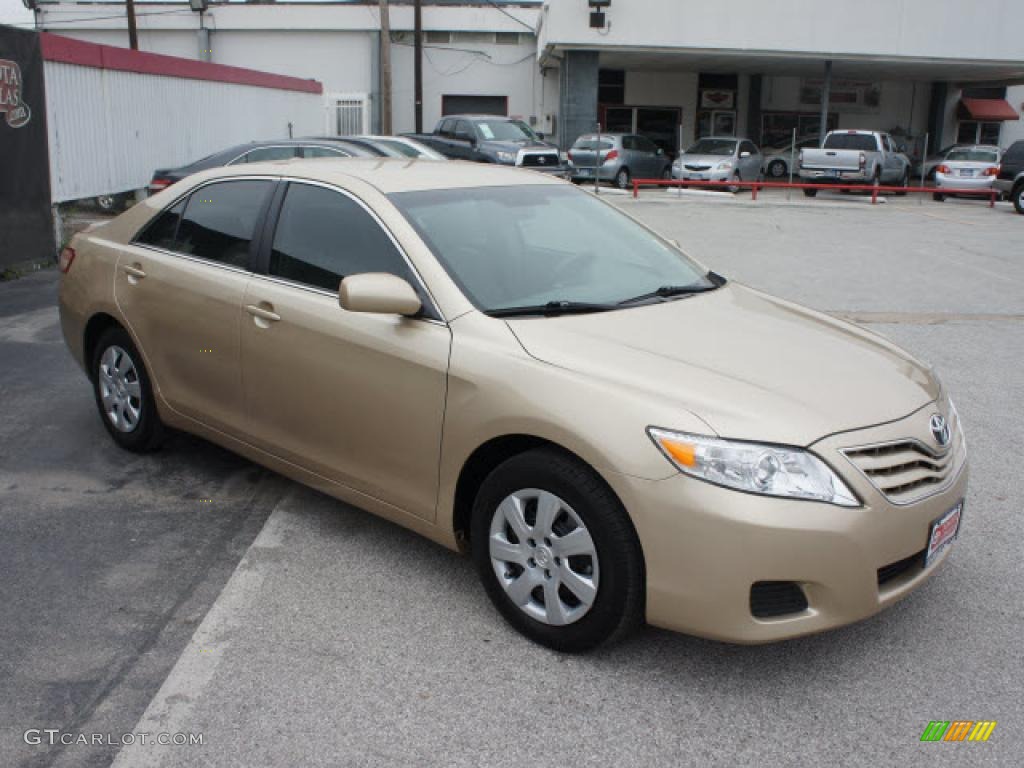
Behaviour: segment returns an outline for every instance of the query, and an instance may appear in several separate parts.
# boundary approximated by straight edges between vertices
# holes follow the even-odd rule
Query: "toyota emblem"
[[[940,414],[935,414],[931,416],[929,424],[930,430],[936,442],[940,446],[945,446],[949,444],[951,438],[949,425],[946,419]]]
[[[542,165],[546,164],[547,160],[545,156],[540,156],[538,159],[538,163]]]

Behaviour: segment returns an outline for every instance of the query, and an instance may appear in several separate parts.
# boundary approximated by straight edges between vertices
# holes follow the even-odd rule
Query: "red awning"
[[[1010,103],[1004,99],[963,98],[960,102],[961,109],[968,119],[980,121],[996,121],[1019,120],[1019,115]]]

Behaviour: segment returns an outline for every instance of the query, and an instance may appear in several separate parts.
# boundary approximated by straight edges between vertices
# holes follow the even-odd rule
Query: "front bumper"
[[[745,644],[770,642],[818,632],[867,618],[907,595],[934,574],[956,543],[925,570],[924,559],[908,560],[927,548],[930,525],[964,499],[969,475],[965,459],[941,491],[910,505],[896,505],[889,501],[839,453],[838,447],[869,443],[875,435],[856,432],[830,438],[814,446],[817,453],[831,463],[864,502],[861,508],[845,508],[822,503],[766,497],[734,491],[680,475],[656,482],[617,474],[608,479],[632,516],[644,552],[647,581],[647,621],[653,625],[698,636]],[[751,586],[762,581],[795,582],[807,597],[807,609],[771,619],[754,618],[751,606]],[[906,561],[910,563],[896,576],[880,584],[879,570]]]
[[[948,188],[985,191],[992,188],[995,177],[991,176],[983,177],[962,177],[954,175],[941,174],[937,172],[935,175],[935,185],[939,188]]]
[[[731,179],[735,173],[735,169],[715,169],[704,171],[696,171],[673,165],[672,170],[672,178],[676,180],[699,181],[727,181]]]

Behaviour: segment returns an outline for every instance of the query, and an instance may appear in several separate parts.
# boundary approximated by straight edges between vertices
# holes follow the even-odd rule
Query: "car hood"
[[[672,301],[611,312],[543,318],[511,318],[507,322],[527,352],[538,360],[649,393],[697,416],[722,437],[806,446],[829,434],[879,424],[905,416],[938,397],[939,385],[926,367],[888,341],[855,326],[731,282],[715,291]]]
[[[480,141],[480,146],[495,150],[503,150],[512,152],[516,152],[521,149],[545,149],[557,152],[557,146],[548,143],[530,140],[508,141],[488,140]]]
[[[699,165],[709,165],[714,168],[719,163],[729,161],[733,161],[734,157],[730,155],[708,155],[682,154],[676,163]]]

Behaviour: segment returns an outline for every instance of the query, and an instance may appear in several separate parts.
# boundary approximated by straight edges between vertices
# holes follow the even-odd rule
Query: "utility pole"
[[[127,21],[129,36],[129,45],[132,50],[138,50],[138,38],[135,13],[134,0],[126,0]]]
[[[825,64],[823,84],[821,94],[821,104],[819,134],[819,146],[823,146],[827,130],[827,121],[829,108],[831,87],[832,83],[832,60],[827,60]]]
[[[391,58],[391,44],[388,0],[379,0],[381,32],[380,49],[381,69],[380,74],[381,84],[381,130],[384,135],[392,135],[392,81]]]
[[[415,0],[414,5],[414,100],[415,132],[418,134],[423,132],[422,104],[423,100],[422,84],[422,39],[423,35],[422,24],[422,5],[421,0]]]

